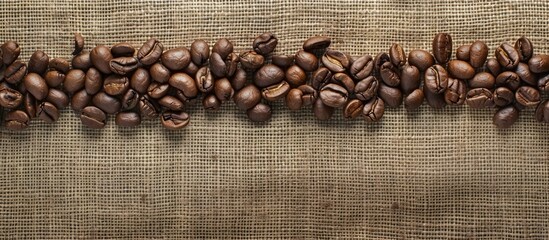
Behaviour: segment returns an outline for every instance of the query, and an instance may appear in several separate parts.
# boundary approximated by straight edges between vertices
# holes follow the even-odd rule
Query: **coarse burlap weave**
[[[231,103],[224,103],[220,112],[206,112],[198,106],[191,108],[192,123],[182,131],[165,131],[158,121],[146,122],[133,130],[116,127],[112,118],[106,128],[100,131],[84,128],[73,111],[65,110],[57,124],[47,125],[36,119],[23,133],[0,130],[0,239],[149,239],[172,238],[205,239],[216,238],[283,239],[549,239],[549,127],[534,121],[531,110],[524,111],[517,123],[509,130],[498,130],[491,123],[493,111],[454,107],[436,111],[424,106],[416,113],[408,113],[402,108],[387,110],[381,123],[367,125],[364,120],[345,121],[339,111],[331,121],[316,121],[309,108],[296,113],[276,102],[272,120],[264,124],[253,124]],[[204,39],[213,44],[219,37],[228,37],[239,51],[249,49],[254,36],[266,31],[274,32],[279,38],[277,53],[295,53],[307,37],[326,34],[333,39],[332,47],[356,55],[386,51],[394,41],[402,44],[406,51],[417,48],[430,50],[433,36],[440,31],[453,35],[454,48],[481,38],[489,45],[491,57],[496,46],[505,41],[513,43],[521,35],[529,36],[539,53],[549,53],[549,5],[545,0],[521,1],[357,1],[320,0],[314,1],[225,1],[160,2],[128,0],[111,2],[12,0],[0,3],[0,40],[16,39],[22,48],[22,59],[26,61],[34,50],[43,49],[52,57],[71,58],[73,32],[81,32],[86,39],[86,48],[126,41],[138,46],[150,37],[157,37],[166,47],[187,46],[195,39]]]

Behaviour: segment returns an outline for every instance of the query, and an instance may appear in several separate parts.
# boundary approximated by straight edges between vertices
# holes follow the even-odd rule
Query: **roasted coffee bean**
[[[73,69],[79,69],[85,71],[86,71],[91,67],[93,66],[90,56],[90,53],[86,51],[84,51],[79,54],[73,57],[72,60],[71,64]]]
[[[231,53],[227,58],[225,61],[226,69],[226,76],[228,77],[232,77],[235,73],[238,68],[238,63],[240,59],[239,58],[238,54],[234,53]]]
[[[169,78],[170,78],[171,74],[170,70],[167,68],[161,63],[156,63],[152,65],[149,70],[150,75],[153,80],[159,83],[164,83],[168,82]]]
[[[64,81],[63,86],[66,91],[71,94],[85,87],[86,77],[86,73],[79,69],[71,69],[67,74]]]
[[[471,79],[468,82],[470,88],[484,88],[491,89],[494,87],[495,83],[495,77],[491,74],[487,72],[482,72],[478,73]]]
[[[129,89],[124,95],[121,100],[121,110],[124,111],[130,110],[136,107],[139,101],[139,99],[140,97],[138,92],[132,89]]]
[[[373,65],[374,70],[373,75],[380,79],[381,79],[380,73],[382,65],[387,62],[390,62],[390,58],[388,54],[384,52],[380,52],[382,53],[377,54],[374,59],[374,67]]]
[[[468,80],[473,78],[475,74],[475,69],[467,62],[459,60],[452,60],[448,62],[448,72],[452,77],[457,78],[463,80]]]
[[[139,114],[134,112],[120,112],[116,114],[115,120],[115,124],[122,127],[134,127],[138,126],[141,122],[141,118]]]
[[[92,95],[89,94],[85,91],[87,90],[81,90],[75,93],[74,93],[71,99],[71,107],[74,111],[79,112],[81,112],[86,106],[90,105],[90,103],[92,100]]]
[[[518,119],[519,115],[519,110],[513,106],[509,106],[500,109],[494,114],[493,119],[493,124],[498,128],[503,129],[511,127]]]
[[[146,95],[142,95],[140,99],[138,106],[140,112],[143,119],[153,119],[157,117],[158,117],[158,111],[159,107],[157,106],[156,102],[151,99]]]
[[[66,93],[60,90],[52,88],[53,89],[50,89],[45,101],[49,102],[55,106],[59,110],[63,109],[69,105],[69,99]]]
[[[343,115],[345,119],[353,119],[357,117],[362,114],[363,109],[364,105],[361,100],[356,99],[352,99],[354,100],[350,100],[345,106],[343,110]]]
[[[255,85],[261,88],[274,85],[279,83],[284,79],[285,75],[284,71],[280,68],[275,65],[271,64],[267,64],[259,69],[255,74],[254,81]]]
[[[385,84],[392,87],[396,87],[400,84],[401,80],[400,78],[398,69],[390,62],[386,62],[381,66],[380,70],[380,74],[381,78]]]
[[[21,49],[17,43],[18,42],[12,41],[6,41],[5,43],[0,46],[0,51],[2,54],[2,58],[4,65],[9,65],[15,61],[19,57]]]
[[[509,70],[515,68],[518,64],[520,60],[520,56],[517,50],[512,46],[507,43],[503,43],[496,49],[495,54],[496,58],[502,67]]]
[[[340,51],[329,49],[324,53],[324,54],[321,59],[323,65],[331,71],[334,72],[345,72],[349,67],[351,63],[351,61],[350,57],[346,54]]]
[[[167,129],[172,130],[176,130],[181,129],[185,127],[189,124],[190,120],[190,115],[185,112],[172,112],[168,111],[161,114],[161,122],[163,126]]]
[[[215,81],[214,89],[214,93],[217,98],[222,102],[228,101],[232,98],[234,94],[234,90],[231,85],[230,81],[226,78],[222,78]]]
[[[221,38],[216,42],[212,48],[212,53],[218,53],[221,57],[222,59],[226,59],[229,55],[229,54],[233,53],[233,44],[226,38]]]
[[[520,56],[521,61],[524,62],[528,62],[529,60],[533,55],[533,49],[534,49],[533,45],[529,39],[524,36],[523,36],[516,41],[514,46],[517,50]]]
[[[425,71],[426,70],[430,67],[435,64],[435,60],[433,56],[428,52],[424,50],[420,50],[416,49],[409,52],[408,59],[408,63],[416,67],[421,71]]]
[[[495,104],[495,105],[500,107],[508,105],[514,102],[514,93],[509,89],[505,87],[499,87],[494,90],[493,96],[493,100]]]
[[[294,55],[273,55],[271,61],[272,64],[276,65],[281,68],[285,69],[293,65],[294,61]]]
[[[302,100],[304,106],[308,106],[313,104],[316,100],[318,97],[318,93],[314,88],[309,85],[302,85],[297,88],[303,92]]]
[[[41,119],[45,122],[48,123],[52,123],[58,120],[60,113],[59,115],[59,110],[52,103],[46,102],[42,102],[39,106],[37,110],[37,117]]]
[[[118,112],[121,108],[121,104],[119,100],[114,97],[109,95],[104,92],[98,92],[92,99],[93,104],[100,109],[109,114],[114,114]]]
[[[402,92],[401,92],[399,88],[396,88],[388,86],[382,83],[381,83],[378,90],[378,94],[379,98],[381,98],[388,107],[397,107],[401,105],[403,98]]]
[[[355,90],[355,84],[351,77],[344,73],[335,73],[332,78],[332,82],[344,87],[350,93],[354,92]]]
[[[444,93],[436,94],[427,89],[426,85],[424,83],[423,87],[423,91],[425,99],[426,100],[428,105],[434,109],[440,109],[444,108],[447,104],[445,100],[445,95]]]
[[[484,65],[488,55],[489,50],[487,45],[482,41],[476,40],[478,41],[473,42],[470,47],[470,65],[474,68],[478,68],[483,66]]]
[[[28,117],[33,118],[36,116],[37,110],[37,104],[36,100],[30,93],[26,93],[24,97],[24,106],[25,112],[30,116]]]
[[[530,71],[529,67],[526,63],[522,63],[522,62],[518,64],[515,70],[515,72],[519,77],[521,80],[522,81],[529,85],[536,86],[538,80],[536,75]]]
[[[466,84],[462,81],[457,79],[451,78],[449,78],[448,85],[448,87],[444,93],[444,99],[447,104],[452,105],[461,105],[465,102],[467,93]]]
[[[181,70],[185,68],[190,64],[191,60],[191,54],[189,50],[187,48],[183,47],[178,47],[180,48],[175,48],[165,51],[161,56],[161,60],[162,64],[170,70],[175,71]]]
[[[210,49],[208,43],[203,40],[195,40],[191,45],[190,53],[192,62],[196,64],[197,66],[201,66],[205,64],[208,60],[210,56]]]
[[[142,47],[138,50],[137,55],[138,60],[144,65],[148,66],[153,64],[158,61],[158,60],[163,52],[163,46],[157,39],[153,38],[151,38],[144,43]]]
[[[517,89],[515,93],[516,102],[525,107],[535,107],[540,101],[540,94],[538,90],[532,87],[526,86],[522,86]]]
[[[349,70],[350,76],[354,78],[356,80],[360,80],[364,79],[370,75],[373,71],[374,67],[374,63],[373,59],[371,55],[366,54],[355,60],[351,65]]]
[[[214,110],[214,111],[219,109],[222,103],[221,102],[214,94],[209,94],[204,97],[202,101],[203,108],[206,110]]]
[[[184,110],[185,104],[175,97],[167,95],[163,97],[158,100],[159,105],[160,105],[165,108],[170,110],[177,111]]]
[[[362,114],[366,122],[376,122],[380,121],[384,114],[385,106],[385,105],[384,101],[380,98],[376,97],[365,103],[363,109]]]
[[[303,92],[299,89],[297,88],[293,88],[295,89],[291,89],[286,96],[285,101],[286,106],[291,110],[294,111],[298,110],[302,108],[304,104],[303,103],[302,96],[303,98]]]
[[[535,55],[529,59],[528,64],[530,70],[534,73],[542,73],[549,72],[549,55],[545,54],[537,54]]]
[[[61,73],[56,70],[49,70],[44,76],[44,78],[46,82],[49,87],[57,87],[61,85],[65,80],[65,74]]]
[[[212,91],[214,87],[214,78],[210,71],[209,67],[203,66],[205,67],[200,68],[196,74],[195,79],[198,90],[204,93],[207,93]]]
[[[447,89],[448,83],[448,74],[444,68],[440,65],[437,64],[430,67],[425,71],[424,76],[424,84],[430,92],[437,94],[442,94]],[[460,61],[458,60],[454,60],[450,61],[449,66],[454,61]]]
[[[199,69],[200,68],[191,61],[187,67],[182,70],[187,74],[191,76],[195,76]]]
[[[544,100],[546,101],[542,101],[536,108],[535,113],[535,118],[538,122],[542,122],[549,123],[549,100]]]
[[[149,85],[147,92],[147,94],[152,98],[157,99],[161,98],[165,96],[169,93],[170,89],[170,85],[168,84],[164,84],[156,82],[154,82]]]
[[[514,91],[515,90],[520,86],[520,77],[515,73],[510,71],[506,71],[499,74],[496,78],[496,85],[499,86],[505,86]]]
[[[139,61],[134,57],[116,57],[118,58],[113,58],[109,63],[110,70],[114,73],[121,75],[125,75],[130,73],[136,70],[140,65]]]
[[[239,57],[242,67],[247,69],[254,70],[259,68],[264,65],[265,60],[263,56],[259,54],[254,51],[246,51],[241,53]]]
[[[91,95],[93,95],[100,91],[103,86],[103,79],[101,74],[98,70],[94,68],[90,68],[86,73],[84,80],[84,87],[87,93]],[[75,89],[79,86],[74,85],[73,89],[79,90],[79,89]]]
[[[261,101],[261,93],[258,88],[251,84],[246,86],[239,91],[234,95],[233,100],[238,108],[241,110],[247,110],[253,107]]]
[[[183,95],[184,99],[180,99],[185,102],[186,102],[191,100],[197,97],[198,93],[198,89],[195,80],[188,75],[184,73],[175,73],[170,77],[169,81],[169,85],[181,91],[182,95]]]
[[[459,47],[458,48],[456,51],[456,59],[468,62],[470,61],[470,45],[463,45]]]
[[[330,82],[332,78],[332,74],[330,70],[324,67],[320,67],[316,71],[312,73],[312,78],[311,80],[313,88],[318,90]]]
[[[31,56],[28,63],[28,72],[33,72],[42,75],[47,69],[49,65],[49,56],[41,50],[36,50]]]
[[[5,81],[11,84],[18,85],[27,73],[27,68],[26,64],[20,61],[14,61],[13,63],[6,67],[5,71],[4,72],[4,77]]]
[[[329,106],[323,103],[323,102],[320,98],[316,100],[313,105],[312,110],[315,116],[318,120],[326,120],[330,119],[335,111],[335,108]]]
[[[75,33],[74,36],[74,50],[72,53],[72,55],[78,55],[83,49],[85,41],[84,40],[83,36],[79,33]]]
[[[212,74],[217,78],[225,77],[227,74],[227,67],[225,62],[223,58],[218,53],[214,52],[213,52],[210,57],[210,67],[209,65]]]
[[[336,84],[331,83],[326,85],[320,90],[321,91],[319,95],[324,104],[334,108],[338,108],[343,107],[346,103],[348,99],[349,95],[347,90],[341,86]]]
[[[379,88],[379,83],[377,79],[376,80],[374,76],[370,76],[362,80],[356,84],[354,93],[355,93],[356,98],[360,100],[365,101],[369,100],[374,97],[377,93]]]
[[[329,47],[331,43],[331,39],[329,37],[323,36],[315,36],[306,40],[303,45],[303,49],[306,51],[311,52],[315,50],[328,48]]]
[[[433,54],[436,60],[439,64],[444,64],[448,62],[450,60],[452,52],[452,40],[451,36],[447,33],[438,33],[434,38],[432,44],[432,48]]]
[[[499,63],[495,58],[491,58],[487,60],[485,66],[486,69],[495,76],[498,76],[502,71],[501,65]]]
[[[104,92],[112,96],[120,95],[125,93],[130,87],[129,79],[127,77],[119,75],[110,75],[104,80],[103,85]]]
[[[151,78],[149,73],[146,69],[142,68],[138,68],[133,74],[131,78],[130,83],[131,88],[135,90],[139,93],[142,94],[146,93],[149,86],[151,82]]]
[[[247,75],[246,71],[240,68],[235,72],[235,74],[231,79],[230,77],[231,85],[235,91],[238,91],[244,87],[247,83]]]
[[[422,104],[424,100],[424,94],[422,90],[420,89],[416,89],[413,91],[405,97],[404,98],[404,105],[407,111],[412,111],[420,107]]]
[[[476,88],[468,91],[467,96],[466,103],[472,108],[477,109],[486,108],[494,106],[493,97],[493,95],[491,91],[485,88]]]
[[[549,74],[544,74],[546,75],[541,76],[538,81],[537,84],[539,90],[545,93],[549,93]]]
[[[287,69],[285,73],[285,78],[288,83],[293,87],[297,87],[306,83],[307,79],[307,75],[306,72],[296,65],[293,65]]]
[[[283,81],[279,83],[262,89],[262,96],[265,100],[270,101],[276,101],[276,100],[284,98],[290,90],[290,85],[285,81]]]
[[[252,46],[254,51],[262,55],[267,55],[273,52],[276,47],[278,40],[275,35],[269,32],[267,32],[262,34],[255,38],[255,39]]]
[[[251,108],[246,111],[247,115],[250,120],[254,122],[263,122],[267,121],[272,117],[272,113],[271,108],[269,105],[262,103],[258,103],[258,104]]]
[[[135,52],[135,48],[129,43],[125,42],[120,42],[122,43],[115,44],[111,49],[111,53],[115,58],[122,57],[133,57]]]
[[[419,88],[421,81],[421,77],[419,69],[417,67],[410,65],[406,65],[402,68],[400,78],[401,79],[400,86],[404,94],[408,94],[415,90]]]
[[[54,58],[49,61],[49,68],[56,70],[64,74],[68,72],[70,69],[70,63],[66,60],[62,58]]]
[[[303,70],[307,72],[311,72],[315,71],[318,67],[319,62],[317,58],[314,54],[307,52],[303,50],[299,50],[295,55],[294,58],[295,64],[302,68]]]
[[[389,51],[389,55],[391,63],[395,66],[400,68],[406,64],[406,55],[401,45],[395,43],[390,47]]]
[[[23,96],[20,92],[5,85],[0,85],[0,106],[6,108],[10,109],[14,109],[18,107],[23,101]]]
[[[95,68],[104,74],[109,74],[111,73],[110,62],[113,58],[109,48],[103,45],[99,45],[92,49],[90,53],[90,57],[91,61]]]
[[[4,119],[6,129],[13,131],[19,131],[24,129],[28,127],[30,120],[29,116],[23,111],[19,110],[15,110],[7,113]]]
[[[23,83],[27,91],[29,91],[37,100],[41,100],[45,99],[49,91],[49,88],[45,80],[39,75],[35,73],[28,73],[23,80]]]

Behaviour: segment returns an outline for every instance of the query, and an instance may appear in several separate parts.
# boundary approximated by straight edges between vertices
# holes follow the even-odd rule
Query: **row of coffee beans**
[[[408,111],[413,111],[425,102],[433,108],[439,109],[449,105],[467,105],[473,108],[496,108],[492,123],[499,128],[509,128],[518,118],[519,112],[526,108],[536,108],[535,119],[541,122],[549,123],[549,102],[541,99],[541,93],[549,91],[549,55],[535,54],[531,41],[524,37],[519,38],[514,45],[504,43],[496,48],[494,58],[488,58],[491,49],[483,42],[478,41],[457,48],[453,59],[452,37],[445,33],[437,34],[433,39],[432,52],[416,49],[406,53],[401,45],[393,44],[388,50],[373,57],[367,54],[358,57],[330,48],[331,39],[323,36],[311,37],[304,42],[302,49],[291,55],[273,55],[278,39],[271,33],[264,33],[254,39],[250,50],[239,53],[234,52],[233,44],[226,38],[219,39],[212,47],[203,40],[195,40],[189,48],[181,47],[166,50],[158,40],[151,38],[138,49],[126,42],[110,46],[99,45],[88,51],[84,49],[84,37],[75,33],[73,58],[70,62],[61,58],[51,58],[41,50],[34,52],[27,63],[18,60],[21,49],[15,41],[8,41],[0,46],[1,69],[0,105],[5,111],[4,124],[7,129],[22,130],[29,126],[31,119],[38,118],[49,123],[57,121],[60,110],[70,105],[85,126],[98,129],[104,127],[110,114],[114,115],[116,125],[135,128],[143,120],[158,119],[166,129],[182,129],[190,123],[190,116],[186,111],[187,105],[199,102],[207,110],[217,110],[224,103],[232,100],[240,110],[245,111],[250,121],[263,122],[272,117],[271,102],[283,101],[290,110],[296,111],[311,105],[314,116],[320,120],[328,120],[338,108],[347,120],[362,116],[368,123],[381,120],[386,107],[396,108],[403,104]]]

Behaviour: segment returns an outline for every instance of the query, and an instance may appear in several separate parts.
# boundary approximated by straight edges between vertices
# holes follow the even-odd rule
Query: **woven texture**
[[[310,109],[292,113],[276,102],[272,120],[264,124],[253,124],[231,103],[225,103],[219,112],[206,112],[198,107],[191,108],[192,122],[185,130],[175,132],[164,130],[158,121],[146,122],[134,130],[116,127],[113,120],[101,131],[84,128],[75,114],[66,109],[57,123],[49,125],[34,120],[31,128],[19,133],[0,129],[0,239],[154,239],[158,238],[341,239],[549,239],[549,126],[534,122],[531,110],[526,110],[510,130],[498,130],[491,123],[492,111],[455,106],[436,111],[424,106],[411,115],[401,108],[387,110],[382,122],[368,125],[363,120],[345,121],[339,111],[331,121],[315,121]],[[333,38],[333,47],[356,55],[386,51],[393,42],[399,42],[408,51],[415,47],[430,50],[432,37],[438,32],[449,32],[454,38],[454,47],[480,39],[488,44],[492,56],[496,45],[527,35],[540,53],[549,53],[549,5],[545,0],[527,1],[408,1],[404,0],[363,2],[330,0],[306,1],[227,1],[165,2],[128,0],[98,3],[78,0],[42,1],[35,0],[7,1],[0,2],[0,40],[16,39],[22,48],[22,59],[26,61],[34,50],[43,49],[52,57],[70,58],[73,33],[79,31],[86,39],[86,47],[128,41],[137,46],[150,37],[157,37],[166,47],[187,46],[195,39],[204,39],[211,43],[221,37],[229,37],[238,51],[249,49],[254,36],[266,31],[274,32],[280,40],[276,52],[289,54],[298,50],[305,39],[314,35],[327,35]]]

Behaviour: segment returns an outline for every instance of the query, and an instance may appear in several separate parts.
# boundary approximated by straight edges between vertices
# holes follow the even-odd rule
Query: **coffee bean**
[[[259,54],[254,51],[245,51],[240,54],[240,60],[242,67],[247,69],[254,70],[259,68],[264,65],[265,60],[263,56]]]
[[[448,74],[444,68],[440,65],[437,64],[430,67],[425,71],[424,76],[424,84],[430,92],[437,94],[438,94],[445,93],[443,92],[447,89],[448,83]],[[451,65],[453,61],[460,61],[458,60],[453,60],[451,61],[450,61],[449,65]]]
[[[65,81],[65,74],[58,72],[60,71],[54,70],[49,70],[44,76],[44,78],[48,86],[53,88],[58,87]]]
[[[196,74],[195,79],[198,90],[202,92],[207,93],[213,90],[214,86],[214,78],[212,74],[211,73],[209,68],[205,66],[205,67],[200,68]]]
[[[22,94],[18,91],[7,86],[2,84],[1,86],[0,84],[0,106],[6,108],[10,109],[14,109],[18,107],[23,101],[23,94]]]
[[[104,92],[112,96],[115,96],[124,94],[130,87],[129,79],[127,77],[119,75],[109,75],[104,81],[103,86]]]
[[[195,76],[199,69],[200,68],[191,61],[187,67],[182,70],[187,74],[191,76]]]
[[[321,67],[312,73],[312,78],[311,80],[313,88],[318,90],[330,82],[332,78],[332,74],[330,70],[324,67]]]
[[[81,112],[86,106],[90,105],[90,103],[92,100],[92,95],[89,94],[85,91],[87,90],[81,90],[75,93],[74,93],[71,99],[71,107],[74,111],[79,112]]]
[[[226,72],[225,76],[230,77],[232,77],[235,73],[238,68],[238,63],[240,59],[239,58],[238,54],[234,53],[231,53],[227,58],[225,61],[226,68]]]
[[[235,74],[231,79],[230,77],[231,85],[235,91],[237,91],[243,88],[247,83],[247,75],[246,71],[240,68],[235,72]]]
[[[430,67],[435,64],[435,60],[433,56],[428,52],[424,50],[420,50],[416,49],[409,52],[408,59],[408,63],[416,67],[421,71],[425,71],[426,70]]]
[[[161,98],[165,96],[169,93],[170,89],[170,85],[164,83],[164,84],[156,82],[154,82],[149,85],[147,92],[147,94],[152,98],[157,99]],[[184,100],[188,100],[188,98]]]
[[[510,71],[506,71],[501,73],[496,77],[496,85],[499,86],[505,86],[514,91],[515,90],[520,86],[520,80],[519,76],[515,73]]]
[[[4,65],[9,65],[15,61],[19,57],[21,50],[17,42],[13,41],[6,41],[5,43],[0,46],[0,49],[2,54],[2,58]]]
[[[70,69],[70,63],[66,60],[62,58],[54,58],[49,61],[49,68],[56,70],[62,73],[67,73]]]
[[[134,57],[116,57],[118,58],[113,58],[109,63],[110,70],[114,73],[121,75],[125,75],[130,73],[136,70],[140,65],[139,61]]]
[[[30,120],[29,116],[23,111],[19,110],[15,110],[7,113],[4,119],[6,129],[13,131],[19,131],[24,129],[28,127]]]
[[[520,56],[521,61],[524,62],[528,62],[531,57],[533,56],[533,52],[534,48],[533,45],[529,39],[524,36],[522,36],[516,41],[514,46],[517,50]]]
[[[508,128],[514,124],[517,120],[519,116],[519,112],[518,109],[512,106],[508,106],[500,109],[494,114],[493,119],[493,124],[498,128],[503,129]]]
[[[103,45],[99,45],[92,49],[90,53],[90,58],[92,63],[95,67],[98,70],[104,74],[109,74],[111,73],[110,62],[113,58],[109,48]]]
[[[159,83],[164,83],[168,82],[169,78],[171,77],[171,73],[169,69],[165,67],[162,63],[156,63],[152,65],[149,70],[150,75],[153,80]]]
[[[85,41],[84,40],[83,36],[79,33],[75,33],[74,36],[74,50],[72,53],[72,55],[78,55],[83,49]]]
[[[84,87],[87,93],[91,95],[93,95],[100,91],[103,86],[103,79],[101,74],[97,69],[93,68],[89,68],[85,75],[84,80]],[[80,86],[76,86],[77,84],[81,84],[80,83],[79,81],[74,83],[74,87],[70,87],[74,90],[77,91]]]
[[[521,86],[523,87],[519,87],[515,93],[516,102],[525,107],[535,107],[540,101],[540,94],[538,90],[532,87],[526,86]]]
[[[27,73],[27,68],[26,64],[20,61],[14,61],[13,63],[6,67],[6,68],[4,72],[4,78],[6,82],[16,85],[18,85]]]
[[[250,84],[246,86],[239,91],[234,95],[233,100],[238,108],[241,110],[247,110],[253,107],[261,101],[261,92],[255,86]]]
[[[429,90],[427,88],[425,84],[423,86],[423,91],[425,99],[426,100],[428,105],[434,109],[440,109],[444,108],[447,104],[445,100],[445,93],[441,93],[439,94],[433,93]]]
[[[354,100],[350,100],[345,106],[343,110],[343,115],[345,119],[353,119],[357,117],[362,114],[363,109],[364,105],[361,100],[356,99],[352,99]]]
[[[272,64],[276,65],[281,68],[285,69],[293,65],[294,63],[294,55],[273,55],[271,61]]]
[[[476,88],[468,91],[467,96],[466,103],[472,108],[477,109],[486,108],[494,106],[493,97],[493,95],[491,91],[485,88]]]
[[[100,109],[109,114],[114,114],[118,112],[121,108],[121,104],[119,100],[109,95],[104,92],[98,92],[92,99],[93,104]]]
[[[28,63],[28,72],[32,72],[37,73],[41,75],[47,70],[49,63],[49,56],[41,50],[36,50],[31,56]]]
[[[502,70],[501,66],[498,61],[494,58],[489,58],[486,62],[485,67],[492,75],[497,76],[502,72]]]
[[[396,87],[400,84],[401,80],[400,78],[398,69],[390,62],[386,62],[381,66],[380,70],[380,74],[381,78],[385,84],[392,87]]]
[[[258,104],[251,108],[246,111],[247,115],[250,120],[254,122],[263,122],[267,121],[272,117],[272,113],[271,108],[269,105],[262,103],[258,103]]]
[[[179,90],[180,90],[183,95],[184,99],[181,99],[185,102],[189,101],[197,97],[198,93],[198,89],[195,80],[188,75],[184,73],[175,73],[170,77],[169,81],[169,85]]]
[[[376,97],[365,103],[364,105],[362,114],[366,122],[376,122],[380,121],[384,114],[385,104],[383,100],[381,99]]]
[[[303,98],[303,93],[300,89],[296,88],[292,89],[291,89],[286,96],[285,101],[286,106],[291,110],[294,111],[301,109],[303,107],[303,103],[302,96]]]
[[[432,44],[432,48],[433,54],[436,60],[439,64],[444,64],[448,62],[450,60],[452,52],[452,40],[451,36],[447,33],[438,33],[434,38]]]
[[[185,112],[172,112],[168,111],[161,114],[161,122],[163,126],[167,129],[172,130],[176,130],[181,129],[185,127],[189,124],[190,120],[190,115]]]
[[[195,40],[191,45],[190,53],[192,62],[196,64],[197,66],[201,66],[205,64],[208,60],[210,56],[210,49],[208,43],[203,40]]]
[[[495,105],[500,107],[508,105],[514,102],[514,93],[509,89],[505,87],[499,87],[494,90],[493,96],[493,100],[495,104]]]
[[[319,62],[317,58],[314,54],[307,52],[303,50],[301,50],[296,53],[294,58],[295,64],[302,68],[303,70],[307,72],[311,72],[315,71],[318,67]]]
[[[534,86],[536,86],[538,80],[536,75],[530,71],[529,66],[525,63],[520,62],[517,66],[515,70],[515,72],[519,77],[521,80],[527,84]]]
[[[274,85],[279,83],[284,79],[285,75],[284,71],[280,68],[275,65],[271,64],[267,64],[259,69],[255,74],[254,81],[255,85],[261,88]]]
[[[297,87],[306,83],[307,79],[307,75],[305,71],[298,66],[297,65],[293,65],[287,69],[285,73],[285,78],[288,83],[293,87]]]
[[[142,95],[140,99],[138,106],[140,112],[143,119],[153,119],[157,117],[158,117],[158,111],[159,107],[158,107],[156,102],[152,100],[149,96],[145,95]]]
[[[350,57],[346,54],[340,51],[329,49],[324,53],[324,54],[321,59],[323,65],[331,71],[334,72],[345,72],[349,67],[351,63],[351,61]]]
[[[343,107],[346,103],[348,99],[349,95],[347,90],[339,85],[331,83],[326,85],[320,90],[320,95],[319,93],[320,98],[323,102],[326,105],[334,108],[338,108]]]
[[[412,111],[418,108],[423,104],[424,98],[424,94],[422,90],[420,89],[416,89],[413,91],[404,98],[404,105],[407,111]]]
[[[468,80],[473,78],[475,74],[475,69],[467,62],[459,60],[452,60],[448,62],[448,72],[452,77],[457,78],[463,80]]]
[[[184,103],[175,97],[167,95],[163,97],[158,100],[159,105],[169,110],[177,111],[184,110],[185,106]]]
[[[346,74],[344,73],[335,73],[332,78],[332,82],[344,87],[350,93],[354,92],[355,86],[353,79]]]
[[[93,129],[99,129],[103,128],[106,124],[107,115],[101,110],[98,108],[94,106],[88,106],[83,109],[81,115],[80,114],[80,119],[83,125]]]
[[[86,51],[84,51],[79,54],[73,57],[71,64],[73,69],[79,69],[85,71],[86,71],[91,67],[93,66],[90,56],[90,53]]]
[[[213,52],[210,57],[210,68],[213,76],[217,78],[225,77],[227,74],[227,67],[225,62],[223,58],[217,52]]]
[[[520,56],[517,50],[512,46],[507,43],[503,43],[496,49],[495,54],[496,58],[502,67],[509,70],[514,68],[518,65],[520,58]]]
[[[549,74],[544,74],[546,75],[541,76],[538,81],[537,84],[539,90],[545,93],[549,93]]]
[[[85,87],[86,75],[82,70],[78,69],[71,69],[67,74],[64,81],[63,86],[66,91],[71,94]]]
[[[313,107],[312,109],[315,116],[318,120],[326,120],[330,119],[335,111],[335,109],[323,103],[323,101],[319,98],[314,102]]]
[[[494,87],[495,83],[495,77],[491,74],[487,72],[481,72],[476,74],[473,78],[468,81],[470,89],[471,88],[484,88],[491,89]]]
[[[46,98],[46,102],[47,101],[54,105],[57,109],[61,110],[69,105],[69,99],[66,93],[60,90],[52,88],[53,89],[50,89],[48,94]]]
[[[214,94],[209,94],[204,97],[202,101],[203,108],[206,110],[214,111],[219,109],[222,103],[221,102]]]
[[[444,98],[445,102],[449,105],[461,105],[465,102],[466,98],[467,91],[466,88],[466,84],[462,81],[457,79],[451,78],[449,78],[448,85],[448,87],[444,93]]]
[[[134,112],[120,112],[116,114],[115,120],[115,124],[122,127],[134,127],[138,126],[141,122],[141,118],[139,114]]]
[[[132,89],[129,89],[124,95],[121,100],[121,110],[124,111],[130,110],[136,107],[139,101],[139,99],[140,97],[138,92]]]
[[[262,96],[265,100],[270,101],[276,101],[276,100],[284,98],[290,90],[290,85],[285,81],[283,81],[279,83],[271,86],[266,87],[262,89]]]
[[[399,88],[396,88],[388,86],[382,83],[381,83],[378,90],[378,94],[379,98],[381,98],[388,107],[397,107],[401,105],[403,98],[402,92],[401,92]]]
[[[470,47],[470,65],[474,68],[478,68],[483,66],[484,65],[488,55],[489,50],[487,45],[482,41],[476,40],[478,41],[473,42]]]
[[[115,44],[111,49],[111,53],[115,58],[122,57],[133,57],[135,52],[135,48],[129,43],[125,42],[120,42],[122,43]]]
[[[233,53],[233,45],[229,40],[225,38],[221,38],[215,43],[212,49],[212,53],[218,53],[221,57],[222,59],[226,59],[229,55],[229,54]]]
[[[381,75],[380,74],[383,63],[390,62],[390,58],[388,54],[384,52],[381,52],[375,56],[374,61],[373,67],[374,69],[373,74],[379,79],[381,79]]]
[[[189,50],[187,48],[183,47],[178,47],[180,48],[175,48],[165,51],[161,56],[161,60],[162,64],[170,70],[175,71],[181,70],[185,68],[190,64],[191,60],[191,54]]]
[[[349,70],[350,76],[354,78],[356,80],[360,80],[364,79],[370,75],[373,71],[374,66],[374,62],[372,56],[367,54],[360,57],[354,61],[351,65]]]
[[[36,116],[37,110],[37,104],[36,100],[31,94],[27,92],[24,97],[24,106],[25,112],[30,116],[28,117],[33,118]]]
[[[222,78],[215,81],[214,89],[214,93],[217,98],[222,102],[228,101],[232,98],[234,94],[234,90],[231,85],[230,81],[226,78]]]
[[[142,68],[138,68],[133,74],[130,81],[130,86],[139,93],[142,94],[146,93],[149,86],[151,82],[150,74],[149,73],[146,69]]]
[[[538,122],[542,122],[549,123],[549,100],[544,100],[536,107],[535,114],[535,118]]]
[[[275,35],[269,32],[267,32],[262,34],[255,38],[255,39],[252,46],[255,52],[262,55],[267,55],[273,52],[278,42],[278,40]]]
[[[52,123],[58,120],[60,113],[59,115],[59,110],[52,103],[46,102],[42,102],[39,106],[37,110],[37,117],[41,119],[45,122],[48,123]]]
[[[311,52],[315,50],[328,48],[329,47],[331,43],[331,39],[329,37],[323,36],[315,36],[306,40],[303,45],[303,49],[308,52]]]
[[[470,45],[463,45],[459,47],[458,48],[456,51],[456,59],[468,62],[470,61]]]
[[[25,87],[37,100],[41,100],[45,99],[48,93],[49,89],[49,88],[45,80],[39,75],[35,73],[28,73],[23,80],[23,83]]]
[[[379,83],[377,79],[376,80],[374,76],[369,76],[356,84],[354,93],[355,93],[356,98],[360,100],[365,101],[369,100],[374,97],[377,93],[379,88]]]
[[[415,90],[415,89],[419,88],[421,82],[421,78],[419,69],[417,67],[410,65],[406,65],[402,68],[400,78],[401,79],[400,86],[404,94],[408,94]]]
[[[400,68],[406,64],[406,55],[401,45],[395,43],[390,47],[389,51],[389,55],[391,63],[395,66]]]
[[[142,47],[138,50],[137,55],[138,60],[144,65],[148,66],[153,64],[158,61],[158,60],[163,52],[163,46],[157,39],[153,38],[151,38],[144,43]]]
[[[528,64],[530,70],[534,73],[542,73],[549,72],[549,55],[545,54],[537,54],[535,55],[529,59]]]

